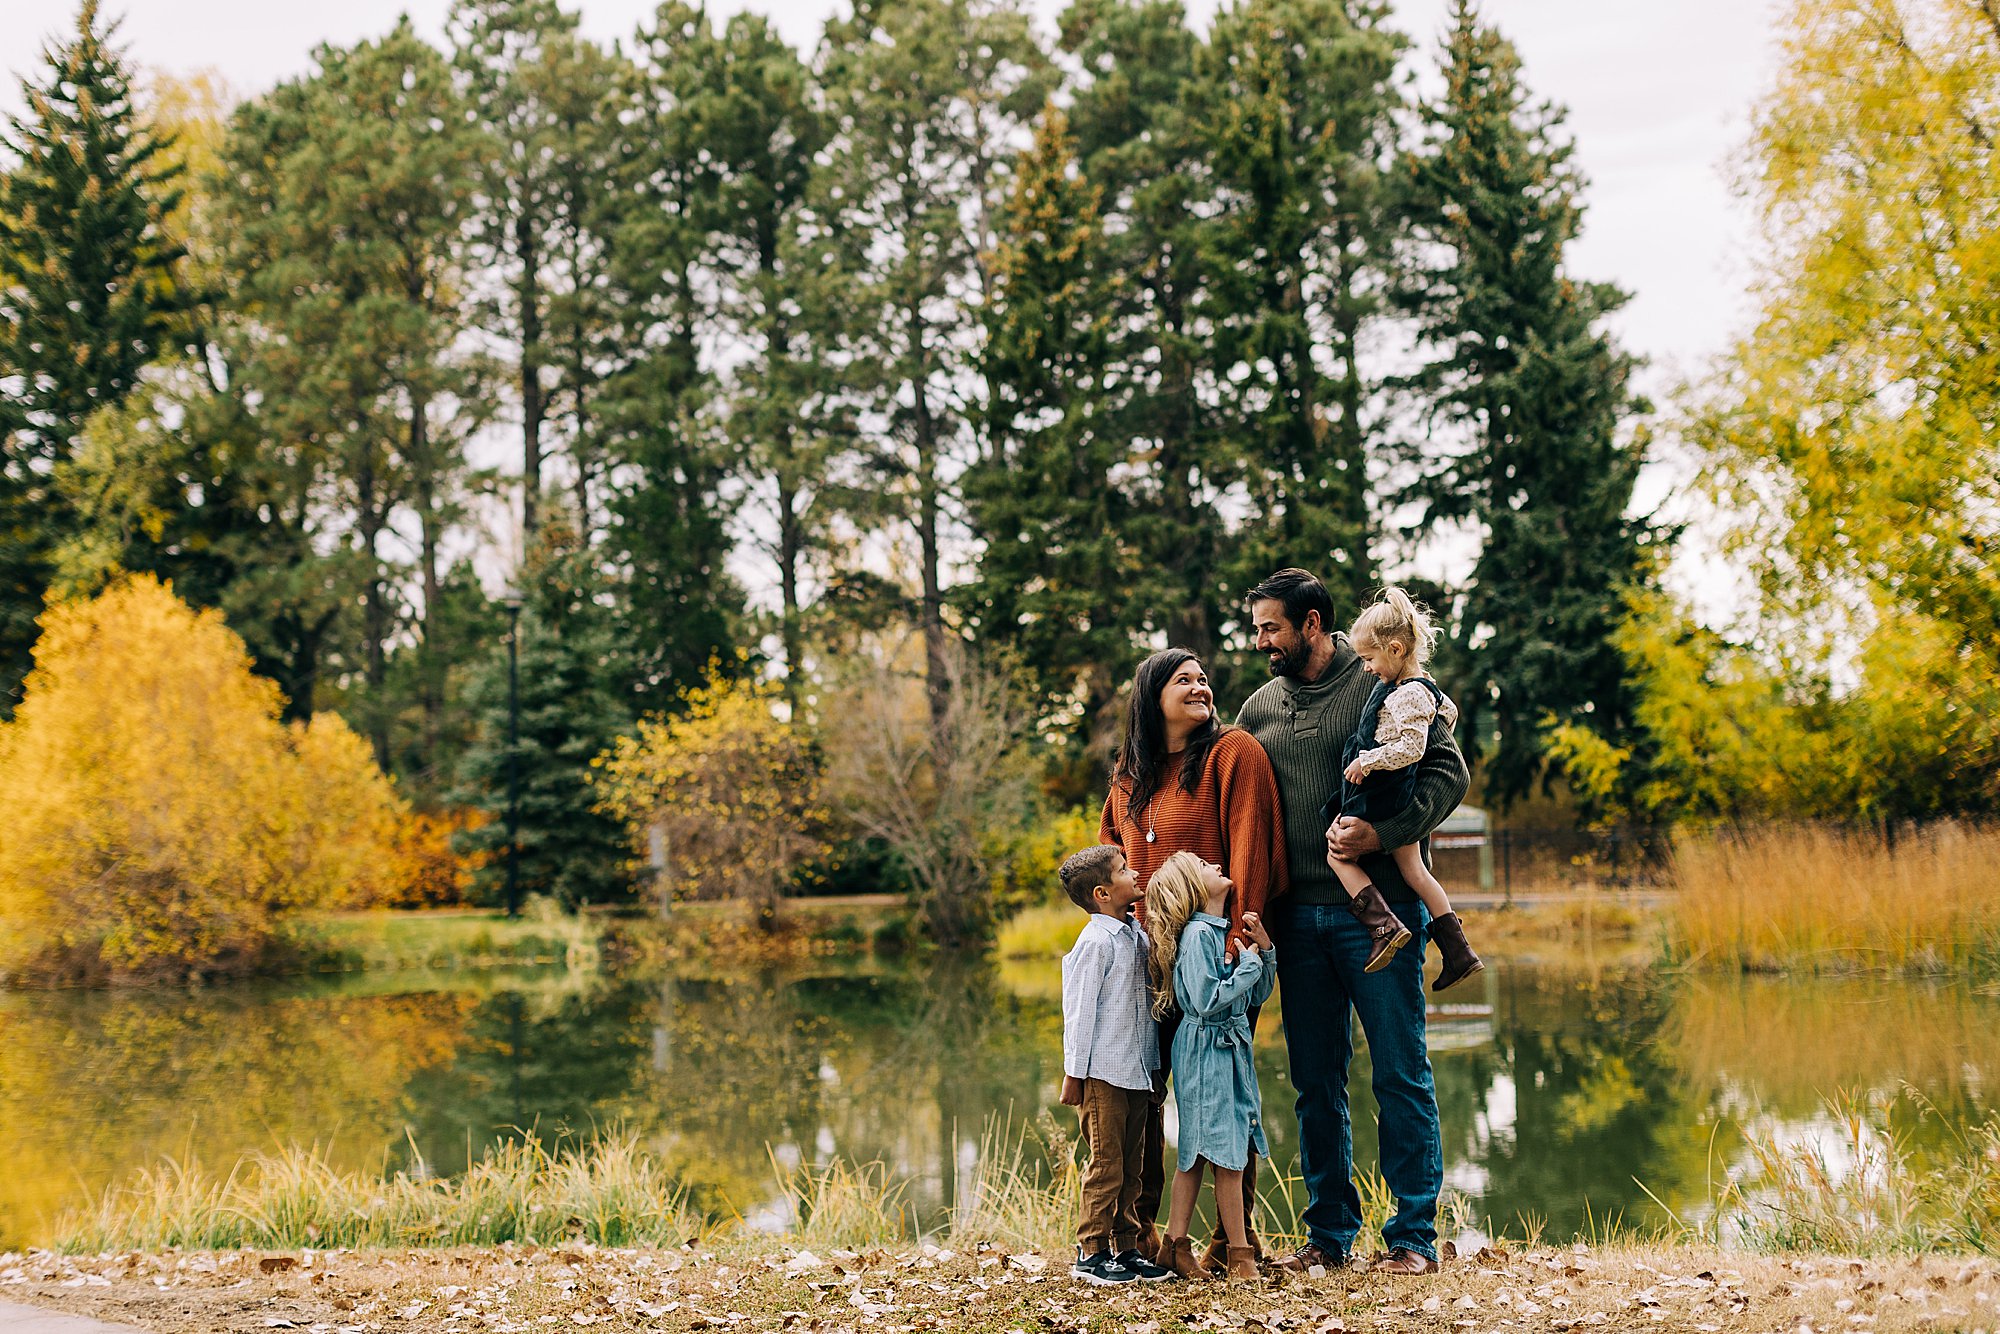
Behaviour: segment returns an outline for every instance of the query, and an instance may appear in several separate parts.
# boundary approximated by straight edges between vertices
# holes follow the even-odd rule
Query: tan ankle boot
[[[1191,1280],[1208,1277],[1211,1273],[1196,1256],[1189,1240],[1185,1235],[1176,1237],[1168,1233],[1161,1239],[1161,1255],[1158,1263],[1170,1268],[1182,1279]]]
[[[1411,932],[1392,911],[1378,889],[1371,883],[1352,895],[1348,906],[1350,912],[1370,936],[1371,952],[1363,970],[1368,973],[1379,971],[1391,961],[1398,950],[1412,939]]]
[[[1257,1280],[1260,1276],[1252,1247],[1246,1246],[1227,1246],[1227,1278],[1232,1283]]]
[[[1228,1245],[1225,1235],[1218,1231],[1211,1239],[1202,1255],[1202,1263],[1215,1272],[1222,1272],[1227,1266]],[[1265,1257],[1261,1241],[1254,1229],[1246,1225],[1246,1235],[1248,1247],[1256,1261],[1261,1264]]]

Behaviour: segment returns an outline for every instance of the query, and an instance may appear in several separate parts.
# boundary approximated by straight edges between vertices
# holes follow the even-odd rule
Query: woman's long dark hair
[[[1182,665],[1199,656],[1184,648],[1170,648],[1151,655],[1137,667],[1128,708],[1125,738],[1113,771],[1112,781],[1129,780],[1128,812],[1135,823],[1158,791],[1167,756],[1165,723],[1160,698],[1165,687]],[[1226,728],[1218,722],[1212,703],[1210,718],[1190,733],[1181,761],[1181,785],[1191,795],[1198,785],[1210,750]]]

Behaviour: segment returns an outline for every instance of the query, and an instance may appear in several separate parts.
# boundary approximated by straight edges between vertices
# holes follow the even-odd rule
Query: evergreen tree
[[[1481,20],[1472,0],[1455,0],[1442,99],[1426,108],[1427,135],[1406,165],[1413,248],[1401,296],[1431,357],[1411,386],[1425,396],[1433,437],[1416,450],[1427,466],[1412,492],[1424,502],[1422,524],[1467,521],[1484,539],[1465,594],[1466,683],[1458,692],[1466,735],[1484,759],[1485,791],[1504,804],[1523,795],[1543,772],[1548,723],[1578,723],[1614,739],[1630,724],[1625,665],[1611,638],[1623,612],[1623,590],[1646,577],[1649,528],[1627,516],[1644,451],[1625,427],[1640,405],[1628,385],[1633,363],[1600,325],[1626,298],[1611,285],[1578,282],[1565,273],[1565,251],[1581,225],[1580,183],[1556,108],[1530,103],[1513,46]],[[1463,441],[1457,453],[1441,451],[1440,442]]]
[[[1104,267],[1122,278],[1104,293],[1113,317],[1106,333],[1106,365],[1093,390],[1104,433],[1123,440],[1131,478],[1122,485],[1125,514],[1121,527],[1132,581],[1124,615],[1133,634],[1155,633],[1197,652],[1215,671],[1221,619],[1235,599],[1221,572],[1229,529],[1214,500],[1241,471],[1222,451],[1215,421],[1202,241],[1208,192],[1205,140],[1195,104],[1195,66],[1202,46],[1175,0],[1077,0],[1062,18],[1062,42],[1084,72],[1070,115],[1085,178],[1100,190]]]
[[[1399,98],[1391,82],[1403,40],[1385,26],[1389,6],[1373,0],[1242,0],[1218,14],[1201,62],[1197,99],[1208,145],[1216,212],[1201,241],[1209,281],[1219,427],[1238,458],[1254,510],[1234,543],[1233,582],[1239,591],[1279,565],[1312,565],[1328,585],[1337,607],[1360,606],[1373,577],[1366,454],[1377,433],[1365,418],[1371,392],[1361,368],[1361,340],[1389,260],[1384,168],[1392,159]]]
[[[702,360],[703,337],[714,329],[709,236],[717,224],[718,161],[694,132],[685,84],[702,77],[687,66],[716,56],[702,11],[669,0],[640,33],[616,122],[623,125],[612,183],[589,219],[607,250],[606,296],[611,329],[597,409],[612,519],[606,549],[620,572],[619,601],[634,696],[642,710],[664,710],[706,677],[711,661],[731,661],[743,595],[725,569],[732,511],[723,494],[728,478],[728,443],[709,409],[714,379]]]
[[[523,604],[518,617],[517,710],[510,710],[509,661],[504,642],[492,653],[468,688],[479,732],[461,759],[455,802],[485,811],[491,821],[461,838],[465,849],[484,858],[475,884],[486,902],[501,902],[507,885],[509,789],[516,793],[519,894],[547,894],[568,907],[625,898],[632,890],[629,846],[620,822],[600,810],[593,764],[634,721],[618,689],[615,620],[605,604],[609,589],[591,554],[559,513],[546,519],[522,574]]]
[[[828,23],[820,63],[829,113],[840,126],[815,183],[815,207],[827,220],[851,321],[844,365],[847,381],[878,428],[868,450],[886,505],[908,525],[918,556],[916,623],[926,640],[927,696],[933,724],[940,736],[949,702],[944,554],[958,475],[976,450],[974,413],[966,409],[976,368],[976,307],[985,302],[990,276],[980,260],[992,251],[991,228],[1001,199],[1012,136],[1042,105],[1049,78],[1027,14],[1014,0],[862,0],[849,18]]]
[[[1,143],[12,162],[0,176],[0,719],[10,715],[27,667],[57,542],[71,534],[76,522],[51,474],[72,455],[87,418],[98,409],[117,405],[138,384],[141,370],[174,344],[192,299],[175,272],[184,252],[164,227],[181,198],[170,142],[147,130],[135,105],[132,70],[112,41],[116,26],[100,25],[96,0],[82,0],[73,37],[45,49],[43,80],[22,82],[27,115],[14,117]]]
[[[776,566],[779,600],[777,630],[788,684],[802,687],[814,583],[823,590],[830,574],[831,528],[847,497],[837,477],[852,446],[854,430],[842,398],[836,356],[842,284],[823,275],[809,195],[817,155],[829,140],[826,122],[816,105],[810,71],[763,17],[739,13],[716,33],[704,18],[695,24],[678,60],[661,72],[674,78],[686,132],[710,154],[714,192],[708,246],[718,290],[712,305],[716,332],[735,349],[714,402],[746,492],[744,539]]]
[[[990,302],[985,308],[984,378],[992,388],[985,433],[990,450],[968,470],[963,486],[970,527],[984,545],[975,579],[956,592],[981,643],[1007,645],[1034,682],[1043,716],[1068,724],[1101,725],[1135,642],[1128,604],[1133,573],[1122,536],[1131,508],[1114,475],[1129,454],[1101,395],[1118,281],[1106,267],[1107,251],[1097,210],[1098,192],[1078,171],[1065,116],[1051,104],[1037,123],[1034,142],[1015,166],[1013,191],[1001,215]]]
[[[515,374],[521,419],[522,530],[530,539],[537,525],[551,384],[548,320],[552,283],[560,283],[557,229],[577,220],[564,215],[575,202],[563,190],[563,162],[579,142],[550,96],[564,97],[565,82],[548,76],[563,60],[563,47],[574,40],[577,19],[552,0],[455,0],[445,24],[464,97],[495,149],[478,164],[479,203],[471,224],[474,251],[493,290],[484,302],[485,329],[506,339]]]
[[[384,551],[400,517],[411,521],[417,539],[415,619],[419,626],[419,754],[427,754],[442,729],[443,684],[450,668],[436,618],[441,598],[445,534],[458,522],[469,479],[464,447],[490,410],[490,365],[467,347],[471,313],[465,299],[464,248],[477,164],[489,146],[458,94],[444,59],[404,22],[379,41],[317,51],[317,70],[239,111],[227,154],[233,185],[228,202],[241,286],[237,302],[255,320],[254,357],[244,369],[264,427],[276,440],[312,442],[308,460],[346,520],[340,533],[360,591],[359,641],[341,655],[353,685],[345,704],[386,768],[392,761],[391,723],[402,707],[388,692],[389,654],[402,612],[398,574]]]

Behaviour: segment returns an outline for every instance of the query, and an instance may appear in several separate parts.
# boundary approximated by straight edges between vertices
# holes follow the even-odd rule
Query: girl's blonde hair
[[[1144,895],[1149,943],[1148,968],[1154,1018],[1163,1018],[1174,1005],[1173,978],[1181,934],[1192,917],[1201,910],[1206,900],[1202,859],[1192,852],[1183,851],[1173,854],[1150,878]]]
[[[1366,607],[1355,621],[1348,636],[1357,649],[1373,647],[1398,640],[1405,645],[1419,667],[1429,660],[1437,638],[1428,609],[1414,600],[1400,587],[1388,586],[1383,589],[1375,602]]]

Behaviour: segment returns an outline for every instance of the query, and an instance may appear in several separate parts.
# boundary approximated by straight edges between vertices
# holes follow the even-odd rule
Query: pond
[[[345,1165],[451,1173],[514,1127],[560,1136],[616,1125],[636,1130],[683,1171],[703,1206],[768,1222],[780,1197],[774,1165],[843,1159],[888,1164],[923,1226],[936,1227],[969,1180],[983,1143],[1075,1126],[1056,1098],[1060,1075],[1059,986],[1054,968],[862,961],[769,972],[685,971],[642,978],[557,970],[463,976],[372,974],[334,981],[185,992],[0,994],[0,1248],[35,1242],[55,1215],[165,1155],[224,1166],[245,1152],[316,1143]],[[1499,960],[1431,1023],[1449,1187],[1467,1197],[1470,1221],[1517,1231],[1526,1219],[1565,1239],[1608,1217],[1643,1225],[1662,1219],[1657,1203],[1698,1213],[1712,1176],[1741,1154],[1742,1127],[1807,1135],[1823,1124],[1825,1095],[1913,1086],[1940,1114],[1908,1129],[1921,1140],[1983,1118],[2000,1100],[2000,1000],[1961,985],[1753,978],[1660,979],[1645,969]],[[1282,993],[1260,1027],[1257,1057],[1276,1167],[1296,1174],[1297,1142],[1281,1036]],[[1357,1161],[1375,1161],[1365,1047],[1355,1063]]]

